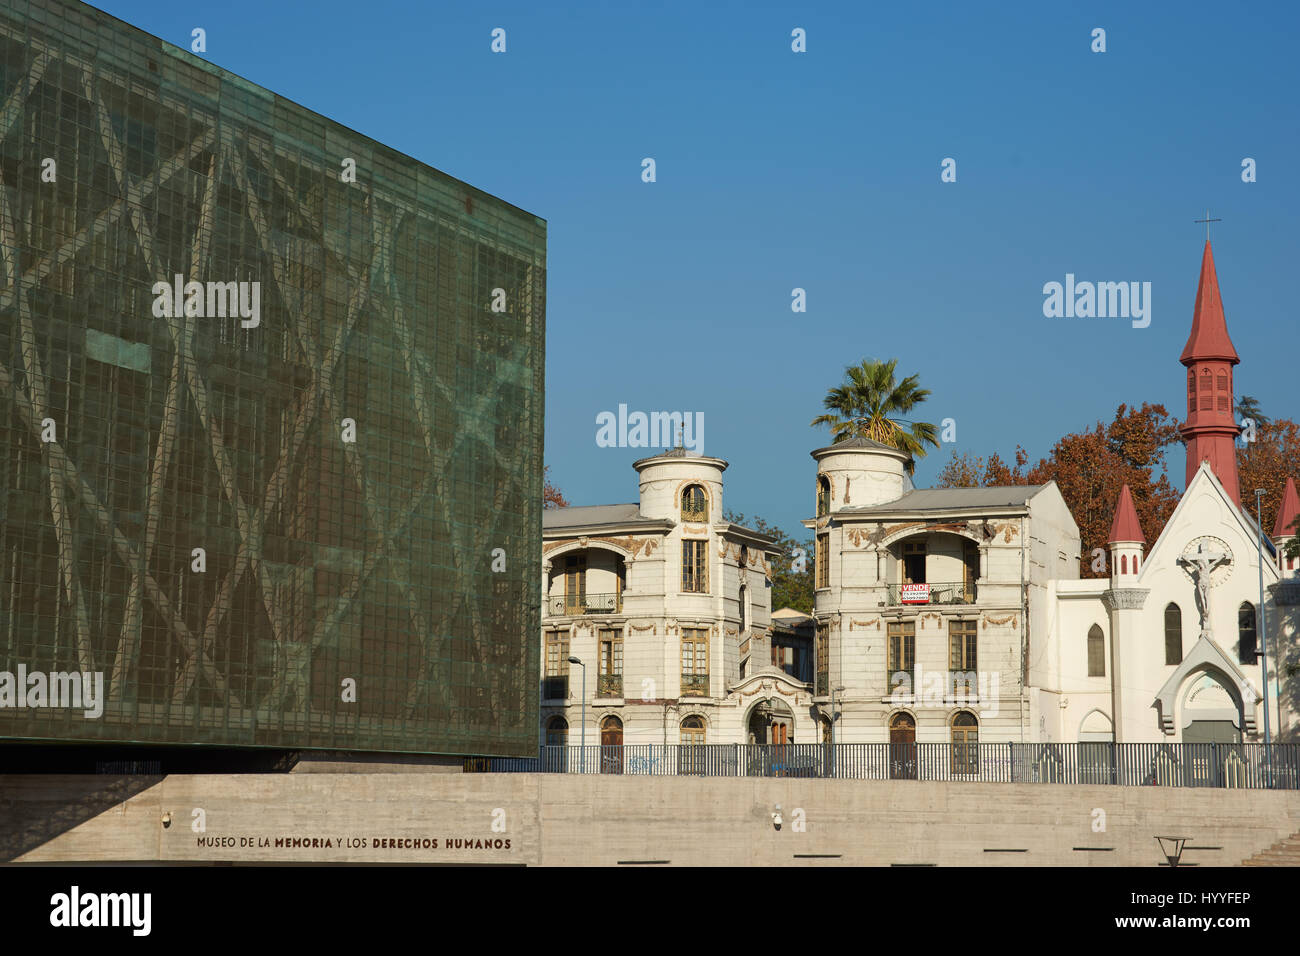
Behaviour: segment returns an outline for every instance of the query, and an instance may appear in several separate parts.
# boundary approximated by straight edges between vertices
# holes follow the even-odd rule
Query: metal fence
[[[802,777],[874,780],[898,779],[1102,785],[1300,789],[1300,744],[1207,744],[1007,743],[918,743],[914,744],[862,743],[829,745],[639,745],[543,746],[537,758],[477,758],[465,768],[490,772],[576,773],[673,776]]]

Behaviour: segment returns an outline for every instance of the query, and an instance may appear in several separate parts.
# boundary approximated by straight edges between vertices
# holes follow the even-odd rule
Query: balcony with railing
[[[562,594],[547,597],[546,614],[549,617],[574,616],[622,613],[622,593],[605,593]]]
[[[621,698],[623,694],[623,674],[603,674],[598,676],[596,694],[597,698]]]
[[[919,584],[886,584],[885,604],[889,606],[938,605],[968,605],[975,604],[977,600],[977,583],[972,581]]]
[[[681,696],[708,696],[709,690],[709,674],[687,674],[683,673],[681,677]]]

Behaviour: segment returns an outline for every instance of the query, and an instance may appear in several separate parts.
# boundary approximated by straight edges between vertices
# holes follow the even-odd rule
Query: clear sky
[[[814,511],[813,449],[829,443],[828,431],[808,427],[847,364],[891,356],[934,392],[919,417],[957,422],[956,450],[1010,457],[1019,442],[1037,461],[1060,435],[1112,417],[1119,403],[1163,402],[1178,417],[1186,412],[1179,355],[1190,325],[1208,206],[1228,326],[1240,356],[1236,384],[1273,416],[1300,416],[1300,321],[1297,310],[1300,126],[1297,3],[1205,3],[601,3],[398,0],[98,0],[95,6],[188,49],[193,27],[207,30],[206,59],[548,220],[547,458],[553,478],[575,505],[636,500],[634,461],[652,450],[596,446],[596,414],[619,407],[704,413],[704,453],[728,459],[726,505],[804,535],[797,522]],[[1115,318],[1045,318],[1043,285],[1076,280],[1151,282],[1150,327]],[[927,486],[951,452],[946,445],[918,464],[916,483]],[[793,288],[806,289],[807,313],[791,312]],[[1182,449],[1170,458],[1172,481],[1182,487]],[[940,182],[943,159],[955,159],[957,182]],[[807,53],[791,52],[794,28],[806,30]],[[657,182],[642,182],[643,158],[655,159]],[[506,30],[506,53],[490,51],[496,27]],[[1255,159],[1257,182],[1242,182],[1244,158]],[[1105,53],[1091,52],[1096,27],[1105,29]]]

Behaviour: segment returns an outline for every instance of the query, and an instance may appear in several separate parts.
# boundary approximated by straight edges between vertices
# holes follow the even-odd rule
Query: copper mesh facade
[[[58,0],[4,0],[0,19],[0,738],[513,755],[536,753],[545,295],[545,222],[91,8]],[[103,714],[74,707],[34,694],[33,673],[103,675]],[[258,318],[218,312],[209,293],[192,300],[188,282],[261,290]],[[187,307],[160,307],[160,287],[180,277]]]

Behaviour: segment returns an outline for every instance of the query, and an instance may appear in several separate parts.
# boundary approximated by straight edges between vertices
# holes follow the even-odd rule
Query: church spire
[[[1228,335],[1211,246],[1207,238],[1205,245],[1191,331],[1179,361],[1187,368],[1187,390],[1188,412],[1181,434],[1186,447],[1186,481],[1189,486],[1201,463],[1207,462],[1231,498],[1240,506],[1240,495],[1234,443],[1240,431],[1234,416],[1233,368],[1240,360]]]
[[[1225,360],[1235,365],[1240,361],[1228,334],[1211,245],[1208,238],[1205,244],[1190,336],[1180,357],[1180,363],[1188,366],[1197,361],[1213,359]]]

